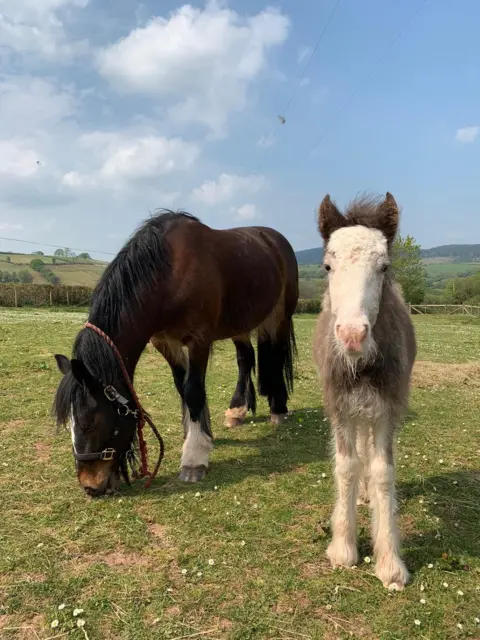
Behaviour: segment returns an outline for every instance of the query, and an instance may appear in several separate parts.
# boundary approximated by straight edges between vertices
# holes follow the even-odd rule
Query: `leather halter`
[[[149,486],[157,474],[164,456],[164,443],[161,436],[149,415],[143,408],[136,393],[120,352],[110,337],[97,326],[88,322],[83,326],[92,330],[104,339],[112,349],[119,363],[126,384],[132,396],[136,408],[131,410],[129,400],[120,394],[114,386],[108,385],[104,387],[104,394],[108,401],[117,403],[117,413],[122,416],[133,415],[137,421],[136,426],[140,451],[141,477],[148,477],[144,488]],[[148,471],[147,447],[144,439],[143,430],[145,423],[149,425],[159,443],[159,456],[156,464],[152,472]],[[114,448],[106,448],[100,452],[96,452],[80,454],[73,450],[73,455],[77,461],[89,461],[98,460],[109,461],[129,454],[125,451],[119,452]],[[118,436],[118,430],[113,435]]]

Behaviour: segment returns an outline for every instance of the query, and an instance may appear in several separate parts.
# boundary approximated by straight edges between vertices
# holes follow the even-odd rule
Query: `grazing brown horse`
[[[408,572],[400,556],[399,534],[395,516],[394,473],[394,436],[408,403],[410,379],[416,351],[414,330],[400,291],[395,282],[391,267],[391,249],[397,231],[399,214],[394,197],[387,193],[385,200],[361,199],[353,202],[343,216],[327,195],[322,203],[319,212],[319,229],[325,243],[324,266],[328,273],[328,284],[314,338],[314,355],[324,386],[324,403],[334,431],[336,447],[336,478],[338,497],[332,519],[333,539],[326,552],[333,566],[352,566],[358,562],[356,539],[356,501],[370,502],[373,513],[373,536],[376,561],[376,574],[387,588],[402,590],[408,579]]]
[[[281,234],[270,228],[259,227],[213,230],[185,212],[166,211],[145,221],[108,267],[93,294],[89,322],[111,338],[119,354],[91,327],[84,327],[75,338],[72,361],[61,355],[55,355],[59,369],[64,375],[57,390],[54,407],[58,423],[70,425],[78,479],[85,491],[92,496],[110,493],[118,488],[121,473],[128,482],[127,460],[134,442],[138,418],[135,399],[120,367],[121,359],[131,380],[141,354],[149,340],[169,363],[183,407],[184,439],[180,477],[184,482],[197,482],[205,477],[213,444],[205,387],[207,365],[214,340],[232,339],[236,348],[239,373],[237,386],[226,416],[228,425],[241,424],[249,410],[255,411],[255,390],[251,379],[256,359],[249,334],[257,330],[259,392],[268,398],[272,422],[280,423],[287,414],[287,400],[293,385],[293,364],[295,340],[292,318],[298,300],[298,267],[292,247]]]

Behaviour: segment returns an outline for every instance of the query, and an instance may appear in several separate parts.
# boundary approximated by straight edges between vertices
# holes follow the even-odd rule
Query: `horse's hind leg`
[[[284,319],[274,331],[269,331],[268,327],[263,328],[259,333],[258,346],[258,369],[259,393],[268,398],[271,415],[271,421],[275,424],[280,424],[285,420],[288,414],[287,404],[289,395],[289,391],[293,391],[293,355],[295,344],[292,319],[289,317]]]
[[[205,379],[210,350],[210,344],[204,345],[193,343],[188,346],[189,356],[189,363],[187,377],[184,388],[185,409],[184,414],[184,438],[179,479],[185,482],[193,483],[202,480],[206,475],[209,463],[209,455],[213,447],[213,438],[210,426],[210,419],[206,396]]]
[[[233,339],[236,350],[238,369],[238,379],[236,388],[230,404],[230,408],[225,413],[225,426],[232,427],[243,423],[249,410],[255,413],[256,409],[256,398],[255,389],[252,379],[252,372],[255,368],[255,352],[248,335]]]

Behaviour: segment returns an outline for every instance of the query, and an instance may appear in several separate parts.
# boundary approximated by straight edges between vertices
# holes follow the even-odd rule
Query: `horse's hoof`
[[[271,414],[270,420],[272,424],[279,425],[285,423],[288,417],[288,413],[284,413],[286,414]]]
[[[244,421],[248,412],[248,408],[246,406],[237,407],[231,408],[225,411],[225,427],[233,427],[241,425]]]
[[[203,465],[198,466],[183,466],[178,477],[180,481],[187,483],[194,483],[202,481],[206,476],[207,471],[207,467]]]

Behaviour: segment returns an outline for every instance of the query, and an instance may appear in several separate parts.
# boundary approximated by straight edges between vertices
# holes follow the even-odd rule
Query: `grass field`
[[[94,287],[97,283],[106,267],[106,263],[101,261],[93,260],[87,260],[75,258],[75,262],[71,263],[72,259],[64,259],[60,257],[55,257],[55,263],[53,263],[54,258],[51,256],[38,256],[30,254],[6,254],[0,253],[0,271],[12,273],[26,270],[33,276],[33,283],[38,284],[46,284],[47,280],[44,276],[30,267],[31,261],[36,258],[42,260],[48,268],[54,272],[60,279],[62,284],[69,285]],[[10,259],[9,263],[6,258]]]
[[[225,638],[231,640],[274,638],[295,640],[344,638],[431,639],[480,638],[480,498],[478,406],[480,385],[480,323],[467,318],[415,317],[419,352],[410,412],[397,443],[399,512],[404,556],[414,579],[403,593],[388,593],[373,575],[367,508],[360,508],[358,525],[361,562],[356,570],[331,570],[325,558],[334,493],[329,446],[329,434],[310,354],[314,318],[303,316],[295,320],[300,353],[290,420],[280,428],[266,423],[266,405],[261,400],[257,417],[232,431],[221,426],[237,374],[231,343],[218,344],[207,381],[216,443],[210,473],[202,485],[184,486],[176,481],[182,439],[179,405],[166,363],[148,347],[141,359],[136,380],[138,392],[166,439],[166,457],[158,478],[149,490],[124,488],[121,496],[92,501],[81,493],[74,476],[69,434],[55,432],[50,415],[51,402],[59,377],[51,354],[70,353],[72,341],[85,316],[78,313],[0,310],[0,493],[2,510],[0,522],[0,638],[145,639]]]

